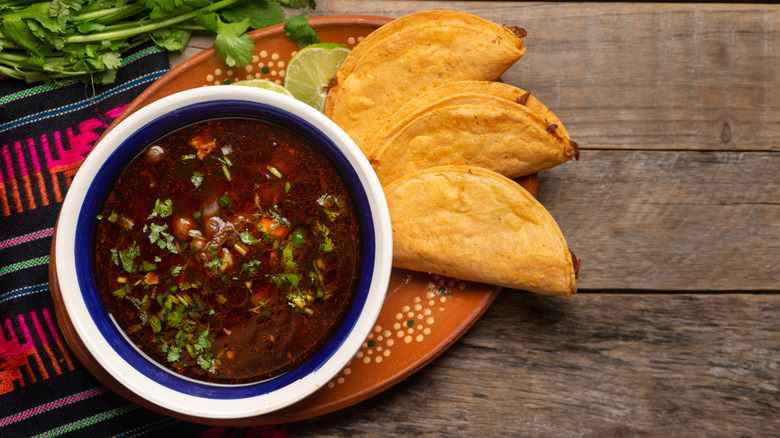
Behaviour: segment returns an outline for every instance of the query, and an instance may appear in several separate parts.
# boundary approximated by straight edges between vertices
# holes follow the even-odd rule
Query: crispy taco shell
[[[405,121],[419,117],[420,113],[439,102],[443,102],[454,95],[466,93],[478,93],[503,98],[525,106],[530,110],[546,120],[548,124],[556,124],[556,133],[562,137],[569,137],[564,125],[552,111],[528,91],[503,82],[463,80],[464,81],[452,81],[441,84],[415,98],[408,101],[401,107],[386,121],[382,125],[372,137],[371,145],[382,137],[393,127],[403,125]]]
[[[446,165],[470,165],[488,168],[510,178],[516,178],[550,168],[570,160],[577,152],[576,144],[567,137],[561,136],[556,125],[551,123],[528,107],[507,99],[486,94],[466,92],[440,98],[412,113],[373,142],[367,155],[381,182],[387,184],[408,173],[425,168]]]
[[[511,29],[469,14],[455,11],[428,11],[403,17],[387,24],[389,31],[379,29],[385,36],[380,35],[372,45],[372,38],[365,38],[369,43],[367,49],[360,48],[361,42],[346,59],[328,92],[325,113],[352,137],[361,149],[366,153],[367,142],[382,123],[407,101],[436,86],[452,80],[496,80],[525,53],[521,30]]]
[[[556,222],[543,206],[521,186],[506,177],[486,169],[470,166],[443,166],[410,173],[384,188],[390,210],[394,244],[394,266],[417,271],[429,272],[465,280],[491,284],[543,294],[569,296],[576,292],[576,258],[571,254]]]

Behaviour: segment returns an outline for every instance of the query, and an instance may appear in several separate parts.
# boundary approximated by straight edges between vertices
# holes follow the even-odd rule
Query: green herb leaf
[[[155,205],[152,213],[148,216],[147,221],[159,216],[163,218],[170,216],[172,213],[172,199],[167,199],[161,202],[159,198],[155,201]]]
[[[230,199],[228,195],[224,195],[219,198],[219,205],[223,208],[228,208],[232,206]]]
[[[133,241],[133,245],[125,251],[118,251],[119,259],[124,270],[130,273],[135,272],[135,260],[140,254],[140,248]]]
[[[280,23],[284,20],[284,12],[278,2],[270,2],[266,0],[255,0],[257,1],[243,3],[233,8],[227,9],[222,12],[222,17],[231,22],[237,22],[246,19],[250,19],[250,27],[254,29],[258,29],[273,25]]]
[[[191,181],[192,183],[196,188],[200,186],[203,181],[204,177],[202,173],[195,171],[191,177]]]
[[[168,227],[167,223],[162,225],[152,223],[148,226],[150,231],[149,238],[151,243],[157,243],[160,239],[161,236]]]
[[[162,329],[162,325],[160,321],[156,316],[152,316],[149,320],[148,322],[154,333],[159,333]]]
[[[227,65],[231,67],[235,66],[240,67],[246,66],[252,59],[252,50],[256,47],[251,38],[245,33],[249,28],[251,19],[247,18],[239,22],[227,23],[223,23],[217,16],[217,36],[213,44],[214,48],[218,55]]]
[[[327,236],[324,237],[324,242],[320,243],[319,248],[321,250],[327,252],[331,252],[334,248],[333,242],[331,238]]]
[[[292,287],[296,288],[298,286],[299,280],[299,275],[294,273],[286,273],[285,276],[292,286]]]
[[[245,262],[242,266],[242,271],[244,272],[249,276],[251,276],[256,272],[262,267],[262,262],[259,260],[254,259],[246,263]]]
[[[307,6],[313,9],[316,8],[316,2],[313,0],[279,0],[279,4],[293,8],[301,8]]]
[[[197,340],[194,345],[195,349],[202,351],[207,350],[211,348],[211,340],[209,337],[209,331],[208,326],[199,336]]]
[[[112,292],[115,296],[121,299],[125,297],[128,291],[127,290],[128,286],[126,284],[125,286]]]
[[[181,347],[171,346],[168,350],[167,358],[168,362],[174,362],[178,361],[181,357]]]
[[[306,12],[286,20],[284,27],[286,35],[292,39],[299,47],[303,47],[320,42],[319,38],[311,26],[306,18]]]
[[[244,244],[252,246],[262,242],[261,240],[256,238],[248,231],[243,232],[239,234],[240,239]]]

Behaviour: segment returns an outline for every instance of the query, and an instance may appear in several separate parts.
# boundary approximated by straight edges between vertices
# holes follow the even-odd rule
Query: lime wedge
[[[293,95],[283,86],[266,79],[248,79],[231,83],[233,85],[237,85],[250,86],[270,90],[289,96]]]
[[[304,102],[318,110],[323,111],[327,94],[327,87],[329,82],[335,75],[339,67],[350,52],[349,48],[343,45],[335,43],[318,43],[306,47],[297,52],[288,63],[285,78],[285,87],[295,98]]]

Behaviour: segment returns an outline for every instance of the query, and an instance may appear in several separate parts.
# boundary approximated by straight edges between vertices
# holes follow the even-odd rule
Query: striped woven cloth
[[[169,70],[167,54],[153,46],[145,46],[126,54],[114,84],[93,87],[75,79],[49,84],[28,84],[0,76],[0,437],[50,437],[67,436],[120,437],[153,436],[176,432],[175,436],[223,437],[228,436],[285,437],[284,431],[276,427],[234,429],[209,427],[185,422],[153,412],[127,401],[104,386],[79,363],[67,346],[57,323],[49,290],[48,275],[49,253],[55,224],[63,198],[74,175],[102,132],[137,95]]]

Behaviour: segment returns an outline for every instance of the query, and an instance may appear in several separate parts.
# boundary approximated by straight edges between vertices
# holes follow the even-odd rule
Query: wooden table
[[[460,9],[503,24],[522,26],[528,31],[526,55],[503,79],[529,91],[555,111],[582,149],[581,160],[540,173],[539,199],[556,218],[572,250],[582,259],[578,294],[570,300],[507,290],[464,337],[426,368],[391,389],[357,405],[319,418],[283,426],[293,436],[780,436],[780,100],[780,7],[773,5],[482,2],[319,0],[315,15],[358,14],[397,16],[425,9]],[[209,39],[195,38],[186,52],[172,58],[173,65],[211,44]]]

